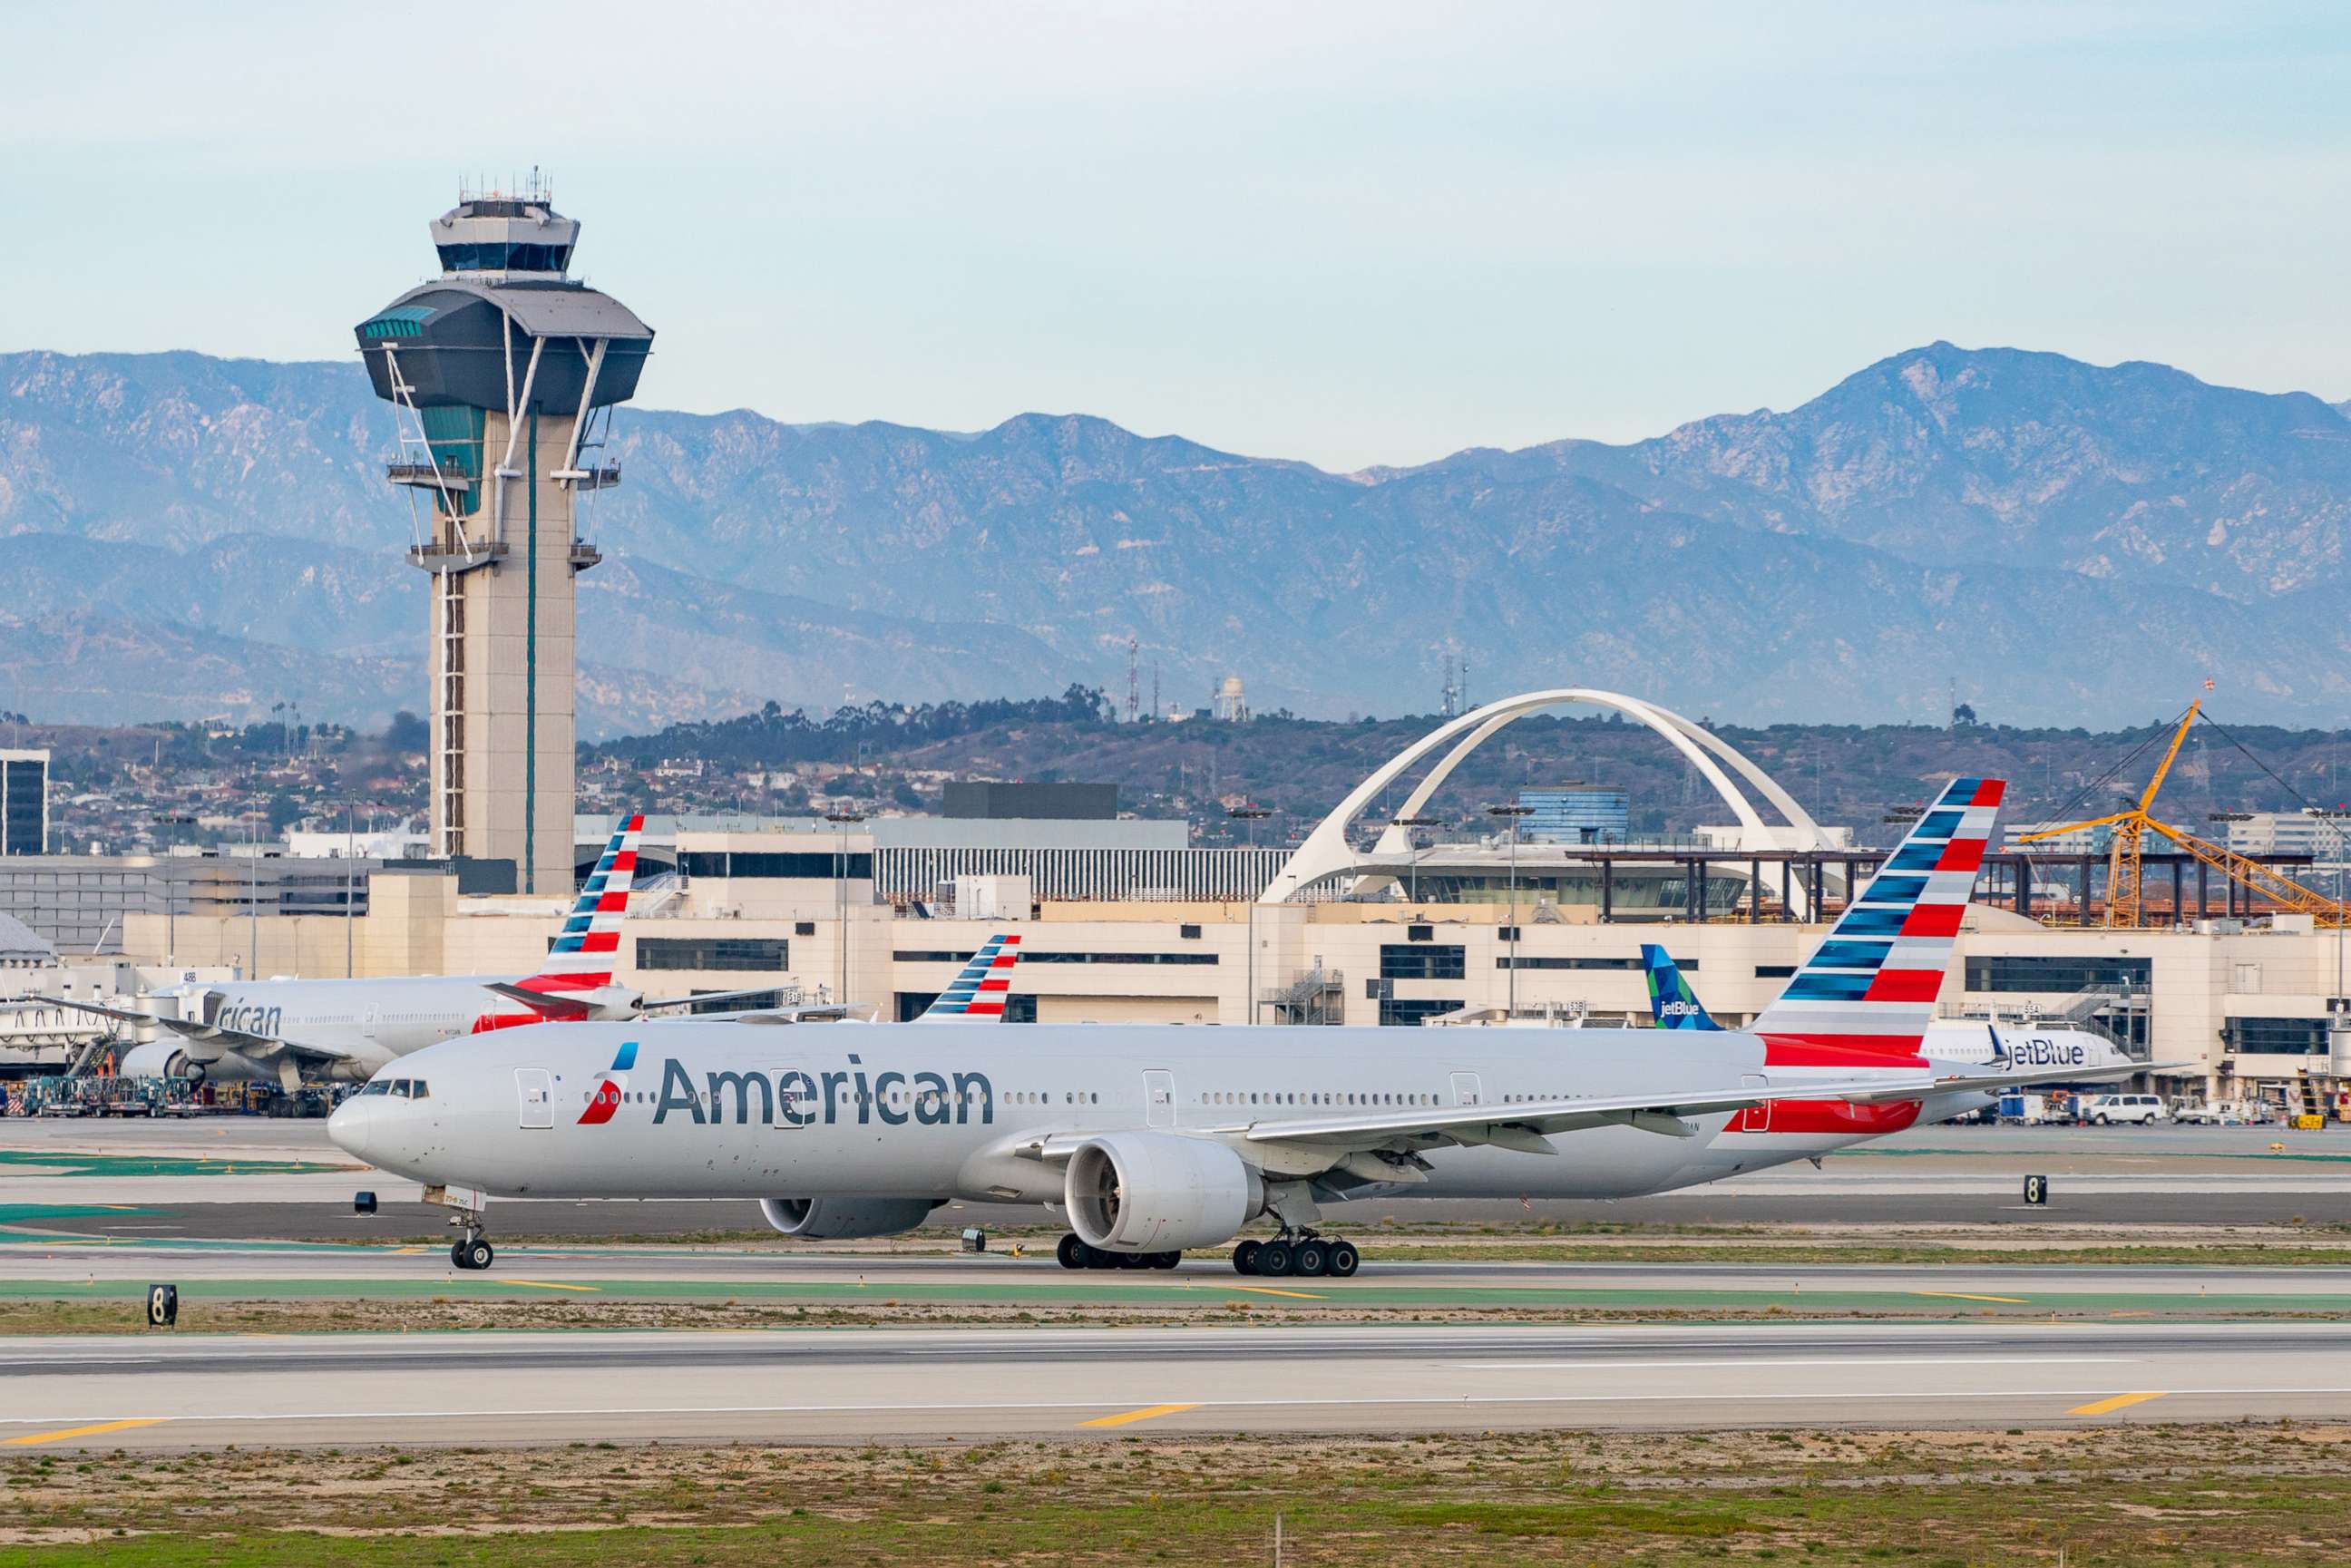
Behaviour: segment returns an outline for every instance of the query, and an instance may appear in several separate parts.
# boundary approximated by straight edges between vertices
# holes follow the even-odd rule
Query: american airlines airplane
[[[788,1236],[832,1239],[899,1234],[949,1200],[1040,1204],[1067,1217],[1060,1260],[1075,1267],[1173,1267],[1183,1249],[1225,1246],[1254,1221],[1270,1221],[1275,1239],[1239,1240],[1232,1260],[1242,1273],[1353,1275],[1358,1249],[1318,1232],[1325,1206],[1370,1197],[1624,1197],[1660,1192],[1796,1159],[1906,1127],[1947,1096],[1978,1105],[1997,1090],[2060,1074],[1938,1069],[1919,1052],[2002,792],[2001,781],[1963,778],[1945,789],[1751,1030],[1695,1032],[1670,1050],[1626,1051],[1621,1031],[1031,1024],[1013,1031],[897,1025],[771,1029],[696,1020],[521,1030],[432,1046],[381,1072],[328,1124],[334,1143],[381,1169],[417,1180],[461,1228],[451,1257],[463,1269],[491,1265],[486,1208],[491,1197],[758,1198],[769,1225]],[[1802,1139],[1725,1135],[1758,1117]]]
[[[650,1004],[635,992],[612,984],[612,971],[644,821],[632,815],[614,833],[580,894],[544,966],[536,975],[263,980],[185,987],[174,993],[182,1013],[170,1018],[65,998],[40,998],[47,1003],[135,1025],[159,1026],[175,1038],[135,1046],[120,1059],[122,1075],[277,1082],[290,1093],[306,1080],[363,1082],[387,1062],[451,1038],[549,1021],[638,1019],[656,1010],[767,993],[724,993]]]

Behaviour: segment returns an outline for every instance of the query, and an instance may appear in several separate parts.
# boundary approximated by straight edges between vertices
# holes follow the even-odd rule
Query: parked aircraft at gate
[[[134,1024],[158,1026],[174,1037],[133,1047],[120,1060],[123,1075],[279,1082],[290,1092],[307,1078],[362,1082],[387,1062],[450,1038],[553,1020],[637,1019],[654,1009],[766,993],[725,993],[648,1005],[636,992],[612,984],[612,972],[644,819],[632,815],[614,831],[539,972],[530,975],[256,980],[182,988],[179,1017],[163,1017],[65,998],[41,998],[55,1005]]]
[[[758,1197],[770,1225],[789,1235],[835,1239],[900,1233],[950,1199],[1043,1203],[1069,1218],[1061,1257],[1070,1266],[1171,1266],[1181,1249],[1221,1246],[1259,1218],[1279,1227],[1274,1242],[1242,1241],[1233,1256],[1243,1272],[1353,1273],[1356,1249],[1316,1233],[1325,1205],[1368,1197],[1625,1197],[1760,1168],[1912,1124],[1925,1102],[1987,1096],[2043,1074],[1939,1070],[1918,1053],[2001,795],[2000,781],[1966,779],[1945,789],[1750,1031],[1696,1031],[1667,1050],[1627,1051],[1619,1031],[1073,1025],[967,1031],[904,1025],[773,1029],[692,1021],[523,1030],[429,1048],[382,1073],[336,1113],[328,1130],[339,1145],[381,1167],[421,1181],[465,1229],[451,1253],[461,1267],[486,1268],[494,1253],[483,1232],[488,1197]],[[1758,1116],[1806,1136],[1726,1138],[1732,1125]]]

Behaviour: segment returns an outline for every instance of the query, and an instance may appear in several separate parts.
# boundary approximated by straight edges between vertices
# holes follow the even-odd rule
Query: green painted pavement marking
[[[84,1218],[131,1216],[152,1214],[152,1209],[126,1206],[17,1204],[0,1203],[0,1226],[19,1225],[30,1222]]]
[[[309,1174],[355,1170],[354,1166],[331,1162],[235,1158],[220,1156],[152,1156],[48,1150],[0,1149],[0,1174],[8,1174],[8,1167],[37,1167],[60,1178],[70,1176],[139,1176]]]

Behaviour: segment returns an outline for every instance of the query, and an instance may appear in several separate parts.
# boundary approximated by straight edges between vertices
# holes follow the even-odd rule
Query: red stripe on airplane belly
[[[1916,1100],[1861,1105],[1843,1101],[1779,1100],[1768,1106],[1740,1110],[1726,1126],[1726,1132],[1802,1134],[1880,1135],[1904,1130],[1915,1124],[1922,1107]]]

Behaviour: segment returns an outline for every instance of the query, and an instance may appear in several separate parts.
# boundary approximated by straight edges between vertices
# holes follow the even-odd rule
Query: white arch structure
[[[1307,888],[1354,870],[1358,859],[1346,840],[1347,828],[1384,789],[1439,747],[1453,742],[1451,748],[1411,792],[1396,817],[1414,817],[1464,758],[1506,726],[1533,711],[1581,703],[1617,712],[1648,727],[1675,747],[1710,784],[1736,818],[1752,846],[1804,851],[1824,847],[1824,838],[1813,819],[1761,768],[1725,741],[1679,715],[1637,698],[1592,688],[1555,688],[1504,698],[1443,724],[1374,771],[1307,836],[1260,896],[1261,904],[1280,904]],[[1770,825],[1724,770],[1725,762],[1785,819],[1785,826]],[[1373,852],[1402,855],[1410,852],[1408,831],[1389,823]]]

